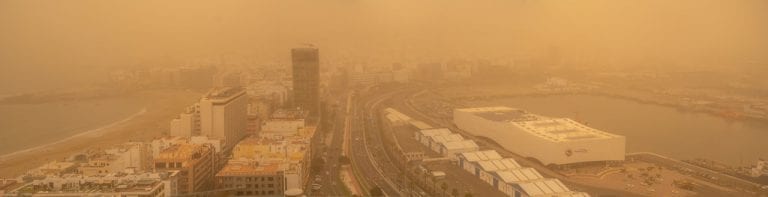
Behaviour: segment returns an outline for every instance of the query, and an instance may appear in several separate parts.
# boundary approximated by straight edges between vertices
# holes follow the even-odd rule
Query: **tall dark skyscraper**
[[[293,100],[294,106],[298,107],[304,110],[308,110],[313,115],[317,115],[319,112],[319,76],[319,52],[317,48],[312,48],[308,47],[306,48],[296,48],[292,49],[292,66],[293,88]]]

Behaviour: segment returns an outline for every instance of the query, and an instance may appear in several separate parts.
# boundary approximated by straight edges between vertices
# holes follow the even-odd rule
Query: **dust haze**
[[[751,66],[766,69],[768,46],[768,2],[760,0],[724,1],[720,0],[634,1],[589,0],[463,1],[363,1],[343,0],[321,1],[275,1],[271,0],[210,2],[204,1],[23,1],[0,1],[0,65],[4,71],[0,75],[3,92],[14,92],[29,89],[50,89],[87,84],[103,78],[103,74],[116,67],[157,67],[207,63],[209,59],[239,61],[255,64],[287,60],[285,49],[301,43],[312,43],[325,49],[323,61],[348,60],[365,62],[424,61],[454,58],[493,58],[533,59],[544,57],[553,50],[557,51],[563,66],[584,67],[606,66],[610,67],[707,68],[742,68]]]

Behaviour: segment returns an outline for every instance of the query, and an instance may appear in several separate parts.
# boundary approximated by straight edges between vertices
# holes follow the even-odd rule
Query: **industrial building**
[[[495,160],[502,159],[501,155],[497,152],[493,150],[485,150],[483,151],[465,152],[458,155],[458,165],[468,172],[479,176],[478,162],[483,161]]]
[[[429,150],[418,142],[414,137],[420,129],[412,124],[415,120],[404,114],[392,108],[387,108],[383,110],[386,127],[383,128],[391,134],[391,138],[384,137],[385,143],[390,143],[395,145],[387,147],[398,153],[396,159],[399,164],[404,166],[413,161],[420,161],[428,157]]]
[[[430,137],[432,136],[453,134],[452,133],[449,129],[445,128],[439,128],[435,129],[427,129],[416,132],[414,137],[415,139],[423,144],[428,147],[431,147]]]
[[[511,196],[518,197],[547,197],[551,196],[566,197],[589,197],[588,193],[571,191],[558,179],[540,179],[534,181],[524,182],[514,185],[515,190]]]
[[[463,140],[461,141],[456,141],[441,143],[439,153],[446,157],[450,158],[455,160],[458,153],[475,151],[479,150],[479,146],[472,140]]]
[[[551,196],[588,196],[588,194],[581,192],[575,192],[570,190],[557,179],[549,179],[542,176],[536,169],[528,167],[523,167],[512,158],[503,158],[494,150],[467,152],[462,153],[457,156],[459,160],[458,165],[463,169],[485,183],[500,191],[508,196],[518,197]]]
[[[415,133],[414,138],[425,146],[438,153],[448,158],[456,159],[456,154],[464,152],[478,151],[479,147],[473,140],[465,140],[461,135],[453,133],[449,129],[445,128],[438,128],[436,129],[425,129]]]
[[[524,156],[534,158],[546,165],[553,164],[559,165],[584,162],[607,161],[623,161],[625,154],[625,137],[605,132],[589,127],[570,119],[564,118],[550,118],[529,113],[522,110],[506,107],[484,107],[482,108],[467,108],[454,110],[454,123],[461,129],[473,135],[495,140],[499,144],[508,150]]]

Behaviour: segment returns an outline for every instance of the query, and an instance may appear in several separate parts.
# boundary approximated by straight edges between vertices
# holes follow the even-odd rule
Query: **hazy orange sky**
[[[224,55],[249,57],[259,61],[287,61],[288,49],[300,43],[314,43],[320,47],[325,57],[344,57],[359,58],[371,56],[381,59],[403,59],[463,57],[502,57],[527,58],[539,56],[548,48],[557,47],[564,58],[588,58],[629,65],[638,62],[687,62],[736,66],[729,62],[768,61],[768,0],[625,0],[483,0],[479,1],[437,0],[412,1],[334,0],[325,1],[291,0],[190,1],[186,0],[153,1],[147,0],[74,0],[60,1],[38,0],[0,0],[0,65],[4,71],[0,76],[1,90],[10,88],[9,83],[28,84],[31,88],[78,81],[87,82],[90,75],[99,76],[96,71],[118,66],[143,64],[160,65],[177,65],[191,59]]]

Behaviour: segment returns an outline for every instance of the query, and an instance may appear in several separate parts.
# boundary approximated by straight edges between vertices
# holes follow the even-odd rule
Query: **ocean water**
[[[683,111],[670,107],[639,103],[634,101],[600,96],[578,95],[559,95],[540,97],[523,97],[486,101],[480,101],[471,104],[482,106],[503,105],[526,110],[532,113],[553,117],[567,117],[604,131],[626,136],[627,152],[653,152],[679,159],[706,158],[734,165],[751,165],[759,158],[768,158],[768,122],[761,122],[750,120],[735,120],[722,118],[708,114]]]
[[[32,148],[59,141],[86,131],[104,127],[116,122],[124,120],[142,111],[145,104],[140,101],[128,98],[112,98],[106,99],[75,101],[53,102],[37,104],[0,104],[0,156],[15,152]]]

